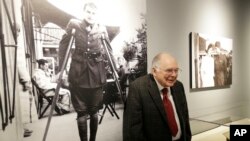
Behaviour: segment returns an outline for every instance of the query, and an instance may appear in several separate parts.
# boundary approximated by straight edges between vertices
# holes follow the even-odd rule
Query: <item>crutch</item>
[[[56,103],[56,102],[58,98],[60,88],[62,84],[62,80],[63,74],[69,58],[70,52],[71,49],[75,39],[74,37],[75,31],[75,29],[72,29],[70,41],[68,47],[66,51],[65,57],[61,68],[58,80],[57,85],[55,92],[55,97],[54,95],[53,99],[49,115],[45,131],[43,138],[43,141],[47,141],[46,140],[47,135],[51,120],[52,116]]]
[[[116,73],[116,69],[115,68],[114,63],[108,50],[108,47],[112,48],[111,47],[111,46],[109,42],[105,37],[105,35],[102,35],[101,38],[102,43],[104,47],[106,53],[108,57],[108,61],[111,67],[111,71],[113,72],[112,74],[114,79],[119,93],[121,97],[123,102],[125,102],[125,98],[122,93],[121,87],[119,82],[118,77]]]

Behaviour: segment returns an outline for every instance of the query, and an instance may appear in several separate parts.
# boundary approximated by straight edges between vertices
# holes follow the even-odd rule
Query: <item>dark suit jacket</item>
[[[155,80],[151,74],[149,74],[140,78],[139,78],[132,83],[129,88],[129,92],[124,111],[123,130],[123,141],[172,141],[170,130],[167,123],[166,116],[160,93],[156,84]],[[179,117],[182,133],[180,141],[191,141],[191,131],[189,121],[189,117],[187,104],[185,95],[184,88],[181,82],[177,81],[173,87],[171,87],[171,91],[176,108]]]

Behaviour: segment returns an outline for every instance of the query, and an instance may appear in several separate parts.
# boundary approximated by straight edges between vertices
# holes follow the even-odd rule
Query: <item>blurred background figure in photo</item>
[[[22,117],[23,127],[23,137],[28,137],[32,135],[33,131],[27,127],[27,123],[31,123],[37,120],[38,120],[34,98],[33,94],[32,93],[32,87],[31,83],[30,74],[27,68],[26,61],[26,56],[24,51],[24,47],[22,46],[21,45],[19,36],[21,31],[20,26],[17,22],[15,26],[16,27],[17,45],[17,57],[18,55],[17,64],[18,78],[20,86],[18,90],[19,90],[20,96],[20,105]]]
[[[49,71],[48,65],[48,61],[44,59],[39,59],[38,61],[37,59],[38,67],[34,72],[33,77],[33,78],[41,89],[45,91],[51,89],[56,89],[57,85],[57,77],[52,75],[51,71]],[[70,109],[70,91],[66,89],[62,88],[60,88],[59,93],[59,100],[57,101],[55,109],[58,114],[64,114],[69,113]],[[56,94],[53,92],[51,93],[46,93],[49,94],[45,96],[53,96]]]

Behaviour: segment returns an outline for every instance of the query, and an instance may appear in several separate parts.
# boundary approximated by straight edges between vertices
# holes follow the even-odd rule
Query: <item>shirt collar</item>
[[[158,89],[160,92],[161,93],[163,92],[161,92],[164,87],[161,85],[160,84],[157,80],[157,79],[154,78],[156,82]],[[170,88],[171,87],[167,87],[169,95],[171,93]]]

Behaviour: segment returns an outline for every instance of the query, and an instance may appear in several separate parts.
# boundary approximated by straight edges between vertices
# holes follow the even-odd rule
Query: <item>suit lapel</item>
[[[166,118],[164,106],[161,98],[160,93],[158,89],[158,87],[155,81],[155,80],[151,74],[150,74],[148,78],[148,90],[150,95],[158,109],[161,115],[162,115],[166,122],[167,124],[167,120]],[[182,123],[183,121],[182,114],[180,114],[181,110],[182,107],[181,107],[179,99],[177,98],[179,94],[180,96],[181,94],[181,93],[177,88],[176,83],[172,88],[171,86],[171,91],[172,95],[175,105],[176,110],[179,118],[180,124],[180,125],[184,125]]]
[[[174,103],[175,103],[176,112],[177,112],[180,124],[180,125],[184,125],[182,124],[183,120],[182,116],[181,115],[183,114],[180,114],[182,106],[181,108],[180,103],[180,98],[178,101],[178,93],[180,95],[181,94],[177,88],[176,89],[176,85],[175,84],[172,88],[171,86],[171,91]]]
[[[161,115],[162,115],[166,122],[167,122],[166,118],[165,111],[162,101],[159,90],[158,91],[158,87],[152,75],[150,74],[148,78],[148,89],[149,93],[151,96],[153,100],[153,101],[158,109]]]

